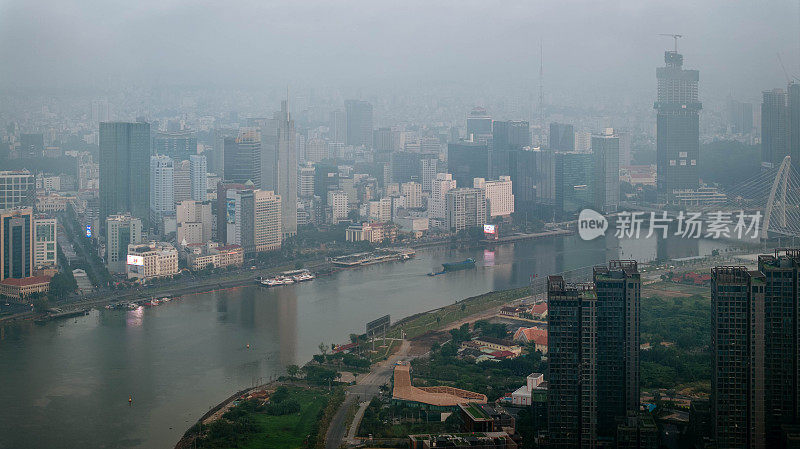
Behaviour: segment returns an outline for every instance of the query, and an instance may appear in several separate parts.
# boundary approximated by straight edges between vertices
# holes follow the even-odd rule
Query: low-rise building
[[[243,248],[238,245],[228,245],[220,246],[215,242],[210,242],[207,244],[195,244],[187,245],[184,249],[187,260],[187,265],[193,270],[200,270],[207,267],[218,268],[232,266],[240,266],[243,264],[244,256]]]
[[[541,373],[533,373],[527,376],[526,384],[521,387],[512,393],[512,404],[516,406],[530,406],[536,403],[546,403],[546,399],[548,387],[547,382],[544,381],[544,375]]]
[[[462,448],[479,449],[516,449],[519,445],[505,432],[474,432],[476,433],[454,434],[431,434],[409,435],[409,449],[424,449],[441,448],[458,449]]]
[[[375,222],[373,223],[363,223],[359,225],[351,225],[346,230],[346,241],[354,242],[361,241],[368,241],[372,243],[380,243],[387,239],[394,241],[397,235],[397,227],[391,223],[381,223]]]
[[[490,432],[509,431],[513,433],[515,426],[515,419],[502,407],[498,405],[473,403],[458,404],[462,425],[462,430],[466,432]]]
[[[493,351],[502,351],[509,352],[519,357],[523,349],[512,341],[490,337],[479,337],[470,341],[483,349],[489,349]]]
[[[546,329],[541,328],[533,326],[535,327],[524,328],[520,327],[515,333],[513,339],[524,344],[534,343],[535,349],[543,354],[547,354],[548,346],[548,333]]]
[[[147,244],[132,244],[128,245],[126,261],[126,271],[128,279],[133,279],[146,280],[156,278],[173,276],[179,272],[178,265],[178,252],[172,245],[166,242],[151,242]]]
[[[0,282],[0,295],[9,299],[21,301],[33,294],[46,294],[49,290],[50,277],[44,276],[31,276],[23,278],[7,278]]]

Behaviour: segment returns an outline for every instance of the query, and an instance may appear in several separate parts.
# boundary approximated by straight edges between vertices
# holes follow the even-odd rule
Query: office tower
[[[699,174],[697,164],[699,157],[699,112],[702,106],[698,98],[699,71],[695,70],[683,70],[683,56],[675,51],[665,51],[665,66],[657,68],[658,92],[655,108],[657,112],[657,189],[660,200],[669,200],[674,190],[696,190],[699,186]]]
[[[514,206],[513,183],[510,176],[500,176],[498,180],[490,180],[488,181],[483,178],[475,178],[473,181],[473,187],[483,190],[486,201],[486,212],[487,218],[508,217],[514,212]]]
[[[191,199],[199,201],[204,201],[207,199],[208,181],[207,158],[202,155],[191,155],[189,161],[190,165],[191,191]]]
[[[549,447],[555,449],[594,449],[597,443],[597,336],[597,297],[592,284],[567,284],[561,276],[549,276],[547,280],[548,296],[548,356],[549,374],[548,397],[548,427]]]
[[[789,136],[788,137],[788,153],[791,157],[792,164],[795,168],[800,167],[800,84],[794,81],[789,83],[787,91],[787,119]]]
[[[593,268],[593,279],[597,301],[596,306],[597,322],[596,355],[597,420],[599,436],[614,437],[618,425],[623,425],[630,414],[635,415],[639,410],[640,401],[639,376],[639,359],[640,337],[639,327],[641,283],[636,261],[626,260],[614,260],[609,262],[609,267],[599,266]]]
[[[597,210],[603,213],[615,212],[619,205],[619,162],[620,142],[619,137],[615,135],[613,129],[608,128],[601,134],[592,136],[592,147],[594,172],[593,176],[594,190],[594,205]]]
[[[216,229],[217,234],[214,238],[221,243],[230,244],[234,243],[227,240],[227,223],[235,221],[235,203],[228,200],[228,192],[232,190],[237,190],[254,189],[252,182],[245,183],[236,183],[228,181],[222,181],[217,184],[216,217],[217,224]]]
[[[345,111],[340,110],[336,110],[330,113],[330,136],[331,142],[339,144],[346,144],[347,128],[347,117]]]
[[[745,103],[735,100],[732,98],[728,98],[727,105],[727,112],[728,124],[732,133],[737,134],[750,134],[753,130],[753,105],[750,103]]]
[[[474,107],[467,116],[466,120],[467,140],[488,145],[488,143],[492,138],[492,119],[484,108],[480,107]]]
[[[474,178],[489,178],[489,153],[487,145],[473,142],[460,142],[448,144],[448,173],[451,173],[459,186],[467,186],[472,185]]]
[[[212,131],[213,147],[213,151],[209,157],[208,155],[208,167],[209,171],[214,173],[223,179],[225,178],[224,168],[225,162],[224,152],[225,148],[225,138],[234,137],[238,134],[238,130],[215,128]]]
[[[512,172],[512,168],[509,163],[509,152],[518,151],[531,144],[531,137],[529,123],[526,121],[494,121],[492,131],[493,138],[492,143],[492,148],[490,153],[491,169],[491,175],[494,179],[500,176],[510,176]]]
[[[254,232],[255,220],[255,211],[254,190],[251,188],[243,189],[229,189],[226,193],[227,202],[226,231],[226,242],[228,245],[233,244],[241,246],[246,255],[255,252],[255,236]]]
[[[584,152],[588,152],[591,148],[591,133],[583,131],[576,131],[574,135],[574,139],[575,151]]]
[[[22,158],[37,158],[41,157],[44,150],[44,136],[40,133],[33,134],[20,134],[20,144],[18,156]]]
[[[401,195],[405,197],[405,208],[422,208],[422,185],[417,182],[408,182],[404,183],[400,186]]]
[[[0,210],[0,259],[0,281],[9,278],[14,278],[18,279],[32,276],[34,265],[34,223],[33,210],[30,206],[10,209]]]
[[[174,202],[188,200],[192,198],[192,191],[191,166],[190,161],[186,160],[174,162],[173,188],[174,194]]]
[[[261,183],[256,185],[257,188],[272,190],[277,188],[276,180],[275,176],[278,169],[278,128],[280,119],[279,113],[275,113],[272,119],[265,118],[251,119],[247,120],[260,134],[260,143]]]
[[[57,263],[57,219],[41,215],[34,217],[34,249],[33,262],[35,268],[50,267],[55,267]]]
[[[483,226],[486,221],[486,198],[483,190],[475,188],[462,187],[449,190],[445,195],[446,211],[445,227],[452,232],[456,232],[467,229]]]
[[[429,153],[425,154],[420,154],[420,179],[423,191],[431,191],[432,183],[440,169],[442,165],[439,160],[438,154]]]
[[[761,159],[763,168],[777,168],[783,160],[785,156],[789,154],[787,98],[785,90],[779,89],[773,89],[772,91],[763,91],[763,100],[761,108],[761,136],[762,154]]]
[[[150,156],[150,211],[151,223],[160,229],[161,227],[159,224],[163,216],[174,212],[175,197],[174,192],[174,161],[168,156],[162,155]]]
[[[254,128],[241,128],[236,138],[228,137],[224,138],[224,166],[225,180],[241,184],[251,181],[254,186],[260,186],[262,182],[261,163],[261,136],[259,131]]]
[[[290,116],[287,102],[283,101],[280,113],[275,116],[278,123],[278,138],[276,170],[274,176],[276,183],[275,193],[280,197],[281,207],[282,230],[284,239],[296,235],[297,231],[297,157],[294,145],[295,134],[294,121]]]
[[[514,210],[518,212],[524,216],[526,220],[533,217],[533,213],[535,209],[537,194],[537,182],[541,182],[542,177],[536,175],[536,152],[529,148],[524,148],[509,153],[509,165],[511,169],[512,191],[514,198]]]
[[[108,216],[127,212],[140,219],[145,228],[149,228],[150,209],[149,204],[150,195],[149,191],[150,137],[150,125],[146,123],[105,122],[100,124],[99,144],[100,158],[100,222],[103,227]]]
[[[211,208],[212,206],[210,202],[203,202],[196,200],[186,200],[178,203],[176,207],[177,243],[181,245],[187,244],[206,243],[212,239],[213,221]]]
[[[412,152],[403,151],[391,153],[389,165],[391,174],[390,182],[401,183],[415,181],[420,181],[420,166],[421,154]]]
[[[195,133],[187,130],[172,132],[159,132],[153,139],[153,154],[164,155],[170,156],[174,160],[187,160],[192,155],[197,155],[197,139]]]
[[[297,193],[298,198],[312,198],[314,195],[314,186],[315,170],[314,166],[310,164],[299,166],[298,170]]]
[[[106,233],[106,263],[108,270],[117,273],[124,273],[126,269],[128,245],[142,243],[143,224],[141,219],[134,217],[129,214],[110,215],[105,219]]]
[[[712,402],[714,438],[719,447],[761,449],[765,448],[765,324],[765,275],[759,272],[752,272],[743,267],[728,266],[712,268],[712,349],[714,356],[712,375]],[[784,359],[778,363],[785,363],[793,359]]]
[[[0,210],[23,206],[33,206],[35,203],[35,177],[27,170],[14,170],[10,171],[0,171]]]
[[[311,163],[319,162],[323,160],[328,158],[328,145],[325,140],[321,139],[312,138],[306,142],[305,151],[305,162],[313,162]]]
[[[314,188],[315,196],[319,196],[323,201],[328,199],[328,191],[333,190],[339,190],[339,184],[338,180],[339,176],[337,165],[323,163],[314,164],[315,171]]]
[[[549,143],[548,148],[550,149],[564,151],[575,151],[575,135],[574,126],[571,124],[566,124],[554,122],[549,124]]]
[[[346,124],[346,145],[371,147],[373,143],[373,110],[372,106],[369,102],[357,100],[348,100],[345,102]]]
[[[383,161],[388,161],[388,154],[392,152],[393,148],[393,136],[392,129],[388,127],[380,128],[374,131],[373,140],[373,147],[376,153],[376,160]]]
[[[109,120],[109,105],[107,100],[103,99],[92,100],[92,120],[95,124],[99,124],[101,122],[105,122]]]
[[[253,230],[255,251],[260,252],[280,249],[283,236],[281,214],[282,214],[281,198],[272,191],[258,190],[254,190],[254,205],[255,209]]]
[[[428,203],[428,211],[431,222],[434,227],[444,227],[446,216],[446,195],[448,191],[456,188],[456,181],[454,181],[451,174],[447,173],[438,173],[435,180],[432,183],[431,197]]]
[[[348,196],[344,191],[338,190],[332,190],[327,192],[327,204],[331,211],[331,223],[336,224],[347,219],[349,210],[348,205]]]

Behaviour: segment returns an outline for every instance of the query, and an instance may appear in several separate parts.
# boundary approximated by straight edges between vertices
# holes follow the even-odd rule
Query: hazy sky
[[[614,92],[630,89],[653,93],[656,67],[663,64],[663,52],[673,41],[656,33],[684,33],[679,45],[687,66],[701,70],[701,96],[723,96],[730,91],[743,98],[756,99],[761,90],[787,84],[776,55],[780,52],[789,71],[800,75],[800,18],[797,1],[596,1],[490,1],[454,0],[358,1],[154,0],[0,0],[0,87],[88,87],[123,83],[208,86],[246,86],[298,84],[337,87],[419,85],[427,82],[472,85],[497,85],[521,88],[538,83],[539,38],[544,42],[545,82],[548,92],[600,90]]]

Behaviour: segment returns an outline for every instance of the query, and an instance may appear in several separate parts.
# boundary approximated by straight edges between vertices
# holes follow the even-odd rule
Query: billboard
[[[85,234],[87,238],[91,238],[92,236],[92,230],[91,225],[86,225],[86,227]]]
[[[127,255],[127,265],[143,266],[144,262],[143,258],[142,256],[134,255],[129,255],[131,254]]]
[[[485,234],[489,234],[493,235],[496,234],[496,226],[492,224],[484,224],[483,228]]]
[[[236,209],[236,200],[232,198],[228,198],[226,205],[226,219],[227,223],[235,223]]]

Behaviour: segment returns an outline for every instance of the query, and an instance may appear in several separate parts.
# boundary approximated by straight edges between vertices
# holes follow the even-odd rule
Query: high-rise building
[[[549,124],[549,143],[548,148],[555,150],[566,151],[575,151],[575,135],[574,126],[571,124],[566,124],[554,122]]]
[[[555,449],[594,449],[597,443],[597,337],[597,296],[592,284],[567,284],[562,276],[549,276],[547,280],[548,296],[548,358],[549,372],[548,397],[548,447]]]
[[[207,199],[208,181],[207,161],[205,156],[201,155],[192,155],[189,160],[190,164],[191,192],[191,199],[199,201],[204,201]]]
[[[40,133],[36,133],[32,134],[21,134],[20,138],[19,157],[26,158],[37,158],[41,157],[44,150],[44,136]]]
[[[492,138],[492,126],[493,122],[491,117],[483,107],[475,107],[468,113],[466,120],[467,140],[488,145],[489,142]]]
[[[328,158],[328,143],[322,139],[312,138],[307,141],[305,147],[305,162],[311,162],[313,163],[321,161]]]
[[[444,227],[446,216],[446,195],[449,190],[456,188],[456,182],[449,173],[438,173],[432,184],[431,196],[428,203],[428,213],[433,227]]]
[[[163,155],[155,155],[150,157],[150,216],[151,222],[159,228],[158,224],[162,217],[175,211],[174,180],[174,162],[169,156]]]
[[[383,161],[388,161],[388,154],[392,152],[393,146],[393,136],[392,129],[388,127],[379,128],[374,131],[373,140],[373,147],[376,153],[376,159]]]
[[[261,135],[257,128],[241,128],[236,138],[228,137],[224,139],[224,166],[225,180],[241,184],[251,181],[254,186],[260,186],[262,182],[261,174]]]
[[[142,243],[142,235],[143,227],[141,219],[134,217],[129,214],[120,214],[106,217],[105,221],[106,231],[106,263],[108,270],[117,273],[124,273],[126,269],[128,245]]]
[[[373,143],[373,107],[369,102],[358,100],[348,100],[345,102],[346,122],[346,145],[371,147]]]
[[[800,83],[796,82],[792,82],[788,84],[787,95],[787,119],[789,136],[788,139],[788,153],[791,157],[792,165],[797,169],[800,165]]]
[[[482,178],[475,178],[473,181],[473,187],[483,190],[486,200],[486,212],[487,218],[506,217],[510,216],[514,211],[514,206],[513,183],[510,176],[501,176],[496,180],[486,180]]]
[[[256,190],[254,193],[254,204],[255,210],[254,217],[253,238],[256,252],[271,251],[280,249],[283,237],[281,213],[282,213],[281,198],[272,191]]]
[[[35,203],[35,177],[27,170],[15,170],[11,171],[0,171],[0,210],[28,206],[32,207]]]
[[[315,170],[314,166],[310,164],[301,165],[298,169],[297,194],[298,198],[313,198],[314,194],[314,186]]]
[[[459,186],[467,186],[472,185],[474,178],[489,178],[489,153],[487,145],[473,142],[460,142],[448,144],[448,173],[451,173]]]
[[[630,131],[623,131],[614,129],[614,134],[618,137],[619,141],[619,163],[620,167],[625,166],[630,166],[632,163],[632,137]]]
[[[174,132],[159,132],[153,139],[153,154],[164,155],[170,156],[174,160],[187,160],[193,155],[197,155],[197,138],[194,132],[186,130]]]
[[[213,227],[212,220],[211,203],[194,200],[186,200],[178,203],[176,209],[177,238],[176,239],[177,243],[181,245],[187,244],[208,243],[212,238],[212,233]]]
[[[330,113],[330,136],[331,142],[339,144],[345,144],[347,139],[347,119],[346,112],[341,110],[336,110]]]
[[[33,262],[35,268],[49,267],[53,267],[57,265],[57,219],[45,216],[36,216],[34,219],[34,251]]]
[[[9,278],[19,279],[33,276],[34,262],[34,223],[33,210],[30,206],[10,209],[0,210],[0,281]]]
[[[391,177],[390,181],[396,183],[402,183],[414,181],[420,182],[421,155],[419,153],[404,151],[391,153],[389,167],[390,167]]]
[[[254,191],[251,187],[244,189],[230,189],[226,192],[227,204],[226,230],[227,234],[226,239],[226,244],[233,244],[241,246],[246,254],[255,252],[255,210]]]
[[[332,224],[336,224],[347,219],[349,210],[348,203],[348,196],[343,190],[331,190],[327,192],[327,202],[328,206],[331,210],[331,220]]]
[[[735,100],[732,98],[728,98],[727,107],[727,112],[728,124],[733,134],[751,134],[754,128],[753,103],[745,103]]]
[[[657,68],[658,91],[657,100],[654,105],[657,112],[657,190],[661,200],[669,200],[674,190],[696,190],[699,186],[699,173],[697,164],[699,159],[699,113],[702,107],[698,97],[699,72],[695,70],[683,70],[683,56],[675,51],[665,51],[665,66]]]
[[[620,195],[619,168],[620,138],[609,128],[601,134],[592,136],[593,167],[594,205],[597,210],[606,213],[614,212],[618,209]]]
[[[532,218],[531,213],[535,211],[537,195],[537,183],[542,181],[542,177],[536,175],[536,154],[540,151],[534,151],[529,146],[509,153],[509,166],[511,170],[512,192],[514,196],[514,209],[526,218]]]
[[[291,119],[287,102],[284,101],[280,112],[276,114],[275,118],[278,124],[278,138],[276,168],[274,175],[275,185],[274,191],[280,199],[281,209],[282,230],[284,239],[296,235],[297,231],[297,156],[295,149],[294,140],[296,136],[293,119]]]
[[[763,100],[761,108],[761,141],[762,151],[761,155],[762,167],[767,169],[779,166],[785,156],[789,154],[787,97],[786,92],[782,89],[773,89],[772,91],[763,91]]]
[[[248,124],[259,131],[260,135],[260,146],[261,180],[260,186],[256,184],[257,188],[272,190],[277,188],[275,174],[277,170],[278,154],[278,139],[279,113],[275,113],[272,118],[254,118],[248,120]]]
[[[439,159],[438,154],[430,153],[420,154],[420,183],[421,181],[423,191],[431,191],[433,181],[436,177],[437,173],[439,173],[442,164]]]
[[[240,183],[236,183],[228,181],[222,181],[217,184],[217,196],[215,208],[216,212],[216,235],[212,235],[215,240],[225,244],[233,244],[227,240],[227,223],[233,222],[235,218],[235,213],[234,204],[228,201],[228,190],[234,190],[253,189],[252,182],[247,185]]]
[[[408,182],[401,184],[400,189],[401,193],[405,198],[405,208],[422,208],[422,185],[417,182]]]
[[[492,126],[492,145],[490,154],[491,168],[491,175],[494,179],[500,176],[509,176],[513,173],[509,162],[510,152],[517,151],[531,144],[531,137],[529,123],[526,121],[494,121]]]
[[[487,219],[485,194],[483,189],[463,187],[449,190],[445,195],[446,211],[445,227],[452,232],[456,232],[467,229],[483,226]]]
[[[146,123],[105,122],[100,124],[99,140],[100,162],[100,222],[103,227],[108,216],[128,212],[140,219],[145,228],[149,228],[150,200],[149,188],[150,140],[150,125]]]

